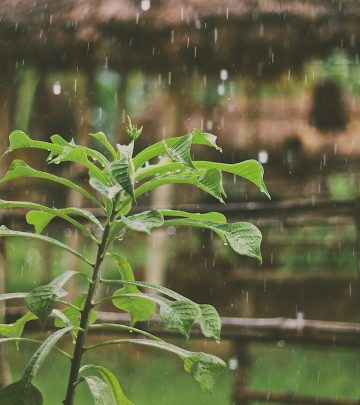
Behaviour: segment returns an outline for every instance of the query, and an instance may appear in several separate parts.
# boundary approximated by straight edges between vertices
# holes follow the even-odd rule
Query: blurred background
[[[250,220],[263,232],[263,264],[238,256],[206,230],[170,228],[153,232],[152,237],[137,235],[118,246],[119,252],[130,260],[139,278],[164,284],[202,303],[212,303],[229,322],[236,317],[245,321],[218,345],[196,338],[190,343],[177,343],[218,354],[228,361],[229,370],[221,377],[214,396],[200,392],[189,376],[184,374],[176,360],[147,351],[106,352],[97,356],[107,358],[112,370],[118,373],[127,394],[136,404],[195,404],[316,403],[321,396],[336,404],[356,404],[360,397],[359,306],[360,302],[359,275],[360,107],[360,3],[355,0],[222,0],[36,0],[0,0],[0,154],[6,149],[10,131],[20,128],[35,139],[46,140],[54,133],[88,146],[101,147],[89,140],[89,132],[104,131],[113,143],[127,143],[125,128],[127,114],[145,129],[136,146],[138,150],[157,140],[190,132],[194,127],[216,134],[223,153],[194,148],[194,157],[234,163],[253,158],[264,164],[266,184],[272,198],[271,202],[252,185],[229,176],[224,179],[228,200],[225,206],[189,186],[159,188],[140,202],[140,206],[169,207],[204,212],[218,209],[232,221]],[[0,289],[8,292],[29,290],[78,265],[71,257],[39,244],[9,239],[1,242]],[[52,206],[86,206],[79,196],[51,184],[27,179],[1,185],[1,199],[27,199]],[[55,354],[37,381],[47,394],[48,404],[61,403],[64,385],[49,386],[49,378],[64,379],[62,362]],[[1,176],[14,158],[23,159],[36,168],[45,170],[45,153],[21,149],[0,159]],[[23,360],[14,348],[7,347],[3,354],[1,382],[20,374]],[[55,221],[47,232],[77,248],[92,253],[79,234]],[[322,343],[316,327],[312,337],[301,335],[304,320],[316,320],[331,329]],[[75,165],[48,168],[88,186],[86,177]],[[31,229],[22,221],[23,213],[12,211],[10,216],[2,214],[2,222],[15,229]],[[278,318],[292,318],[294,327],[286,331]],[[16,313],[19,302],[13,307],[1,308],[2,317]],[[79,405],[90,400],[85,389],[79,392]],[[343,330],[350,331],[346,341],[337,338]],[[84,287],[76,284],[70,286],[72,294]],[[273,320],[264,331],[264,317]],[[116,270],[109,267],[105,271],[115,276]]]

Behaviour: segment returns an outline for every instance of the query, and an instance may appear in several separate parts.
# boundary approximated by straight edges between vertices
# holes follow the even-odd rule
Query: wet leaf
[[[176,142],[171,145],[169,145],[164,141],[165,150],[169,156],[173,161],[181,163],[186,165],[195,170],[192,160],[190,151],[192,142],[192,135],[190,134],[179,138]]]
[[[135,170],[132,158],[133,148],[133,144],[131,143],[126,146],[118,145],[119,150],[120,154],[120,158],[112,163],[110,169],[111,174],[116,183],[120,185],[133,199],[135,199],[134,190],[134,186]]]
[[[85,376],[84,379],[88,385],[91,393],[93,397],[95,405],[117,405],[111,389],[101,378],[94,376]]]
[[[18,381],[5,387],[0,390],[0,404],[17,405],[43,405],[43,398],[41,393],[35,386],[31,384],[26,387],[22,381]]]
[[[208,338],[213,338],[218,341],[220,341],[221,325],[221,320],[219,315],[215,308],[211,305],[207,304],[201,304],[199,305],[201,313],[199,320],[200,328],[204,336]]]
[[[150,235],[150,231],[155,227],[160,227],[164,224],[164,219],[161,213],[157,210],[152,210],[150,211],[145,211],[139,214],[137,214],[127,217],[122,217],[122,220],[127,227],[135,231],[140,232],[144,232]]]

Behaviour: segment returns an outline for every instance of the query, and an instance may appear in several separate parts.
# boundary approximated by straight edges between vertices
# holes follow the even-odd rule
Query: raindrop
[[[219,84],[217,88],[217,92],[219,96],[223,96],[225,93],[225,85],[223,84]]]
[[[151,5],[151,1],[149,0],[141,0],[141,9],[144,11],[148,11],[150,9]]]
[[[218,30],[216,27],[214,30],[214,42],[216,43],[218,39]]]
[[[231,357],[228,362],[228,368],[232,371],[237,370],[238,368],[238,359],[235,357]]]
[[[61,85],[62,84],[58,81],[57,81],[53,84],[52,88],[53,94],[56,95],[60,95],[62,90]]]
[[[220,79],[224,81],[228,79],[228,71],[226,69],[222,69],[220,72]]]
[[[261,164],[266,164],[268,161],[269,155],[268,157],[268,152],[266,150],[262,150],[260,151],[259,151],[258,155],[258,159]]]

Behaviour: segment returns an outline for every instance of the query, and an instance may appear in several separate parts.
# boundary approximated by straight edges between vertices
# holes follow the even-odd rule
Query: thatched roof
[[[195,68],[204,73],[218,72],[221,67],[258,76],[269,76],[288,70],[301,68],[303,61],[314,55],[320,56],[335,47],[343,47],[353,53],[358,52],[360,47],[357,39],[360,34],[360,2],[356,0],[335,1],[325,0],[220,0],[150,0],[134,0],[0,0],[0,60],[22,63],[37,63],[45,68],[61,66],[87,68],[107,64],[111,67],[124,70],[140,68],[158,72],[181,71]]]

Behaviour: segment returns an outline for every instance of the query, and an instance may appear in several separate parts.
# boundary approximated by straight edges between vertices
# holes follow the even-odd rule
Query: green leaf
[[[173,137],[149,146],[139,153],[134,159],[134,164],[136,168],[140,167],[145,163],[155,157],[160,155],[164,155],[166,152],[165,144],[168,148],[172,146],[179,141],[183,137]],[[200,144],[215,148],[220,151],[222,150],[216,145],[216,141],[217,137],[214,135],[202,132],[196,129],[194,129],[190,135],[193,144]]]
[[[118,192],[122,189],[120,185],[117,184],[112,186],[108,186],[101,181],[95,178],[90,178],[89,183],[91,187],[98,191],[100,194],[111,200],[113,199]]]
[[[187,340],[189,337],[190,331],[193,324],[199,315],[199,306],[191,301],[187,300],[177,301],[173,301],[166,299],[162,297],[159,297],[160,303],[160,315],[161,321],[164,327],[179,331]]]
[[[24,328],[26,323],[29,321],[37,319],[35,315],[30,312],[24,315],[15,322],[16,323],[10,324],[0,324],[0,335],[7,337],[21,337]]]
[[[101,207],[101,205],[95,197],[94,197],[84,189],[67,179],[48,173],[44,172],[34,169],[21,160],[14,160],[5,176],[1,179],[0,184],[17,178],[24,177],[31,177],[44,179],[52,181],[61,184],[78,192],[87,198],[91,201],[96,205]]]
[[[26,215],[26,222],[31,225],[34,225],[36,233],[40,234],[43,230],[55,216],[55,215],[48,212],[38,211],[37,211],[31,210],[33,211],[29,211]]]
[[[195,170],[192,160],[190,151],[192,142],[192,135],[190,134],[179,138],[176,142],[171,145],[167,145],[166,141],[163,141],[166,151],[169,156],[173,161],[181,163],[186,165]]]
[[[80,258],[84,261],[91,266],[94,264],[85,257],[75,250],[68,246],[62,243],[57,240],[43,235],[35,234],[28,232],[17,231],[11,230],[4,225],[0,225],[0,237],[21,237],[29,239],[33,239],[45,242],[61,248],[67,251]]]
[[[88,385],[91,393],[93,397],[95,405],[116,405],[115,399],[112,392],[110,387],[100,378],[95,376],[85,376],[84,379]]]
[[[202,214],[198,213],[190,213],[185,211],[177,210],[171,210],[161,209],[163,210],[159,210],[165,218],[166,217],[177,217],[192,218],[197,220],[214,221],[220,223],[226,223],[226,218],[223,214],[216,212],[211,212]]]
[[[145,321],[152,317],[155,312],[155,304],[147,299],[138,297],[123,297],[120,299],[114,299],[113,304],[114,306],[127,312],[130,314],[132,326],[139,321]],[[121,279],[124,280],[134,281],[134,275],[131,267],[128,261],[124,257],[117,255],[112,255],[116,262],[117,268],[120,274]],[[120,298],[122,294],[137,293],[140,292],[136,286],[132,285],[124,285],[124,287],[116,291],[113,295],[119,295]]]
[[[120,158],[112,163],[110,167],[110,171],[113,178],[115,182],[119,185],[135,200],[134,189],[135,170],[132,158],[133,148],[133,143],[129,143],[131,144],[125,146],[119,145],[118,146],[120,154]]]
[[[265,193],[269,199],[271,198],[265,185],[263,178],[264,174],[264,170],[262,165],[258,161],[254,160],[247,160],[242,162],[234,164],[230,164],[214,162],[204,161],[197,161],[193,163],[197,169],[203,168],[208,169],[215,169],[227,172],[241,177],[248,180],[254,184],[259,188],[261,192]]]
[[[68,307],[61,310],[61,313],[68,319],[66,323],[62,318],[57,317],[54,322],[55,326],[61,328],[66,326],[70,322],[74,327],[78,327],[80,324],[81,312],[72,307]],[[84,307],[87,295],[88,294],[84,293],[78,296],[74,301],[73,305],[79,308],[83,309]],[[89,316],[89,325],[94,324],[97,318],[97,314],[95,310],[91,310]]]
[[[92,365],[86,365],[81,368],[80,372],[90,369],[94,369],[98,371],[101,375],[104,381],[108,387],[110,389],[115,400],[115,405],[134,405],[125,395],[117,379],[113,373],[105,367]]]
[[[193,377],[200,385],[204,389],[213,391],[216,377],[227,367],[223,360],[215,356],[200,352],[191,352],[171,344],[165,342],[146,339],[115,339],[100,343],[100,344],[91,346],[88,348],[95,348],[100,346],[116,344],[136,344],[155,348],[171,352],[179,356],[184,362],[184,369],[193,376]]]
[[[27,308],[34,314],[39,318],[41,324],[44,325],[48,317],[52,311],[57,300],[67,295],[67,292],[62,289],[62,288],[67,281],[78,272],[72,271],[67,271],[55,279],[50,283],[46,285],[40,286],[34,289],[27,295],[25,300]]]
[[[32,379],[37,373],[46,359],[48,355],[62,336],[63,336],[74,328],[68,327],[59,330],[50,335],[41,345],[36,351],[30,360],[23,373],[21,380],[26,387],[31,383]]]
[[[30,384],[26,387],[22,381],[17,381],[5,387],[0,390],[0,404],[17,405],[43,405],[43,398],[41,393],[34,385]]]
[[[200,308],[201,314],[199,318],[200,329],[205,337],[210,338],[214,338],[216,341],[220,341],[221,325],[221,320],[218,313],[215,308],[211,305],[207,304],[199,304]]]
[[[155,227],[160,227],[164,224],[164,219],[161,213],[157,210],[153,210],[149,211],[145,211],[139,214],[136,214],[129,217],[122,217],[122,220],[127,227],[133,230],[138,232],[142,232],[146,233],[150,235],[150,231]]]
[[[262,236],[258,228],[254,225],[246,222],[230,223],[219,223],[211,221],[204,221],[191,218],[184,219],[174,219],[165,221],[165,225],[170,225],[177,226],[182,225],[189,226],[193,226],[210,229],[216,232],[223,240],[228,242],[232,249],[238,254],[255,258],[261,262],[261,254],[260,247]]]
[[[220,170],[214,169],[205,170],[205,171],[197,177],[197,180],[201,189],[211,195],[218,199],[220,202],[225,203],[222,196],[226,196],[223,188],[222,179],[222,174]]]
[[[90,136],[97,140],[99,142],[109,151],[112,156],[114,160],[117,159],[117,155],[116,151],[109,141],[108,140],[106,136],[103,132],[98,132],[96,133],[91,133]]]

